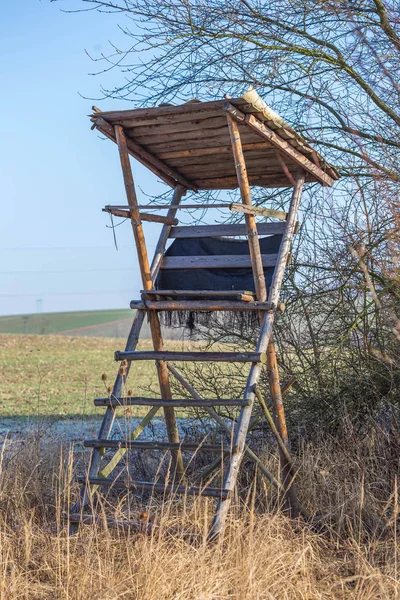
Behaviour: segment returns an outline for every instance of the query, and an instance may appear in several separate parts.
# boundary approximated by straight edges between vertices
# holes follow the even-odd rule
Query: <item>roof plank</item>
[[[193,191],[197,191],[197,186],[192,182],[187,179],[177,171],[169,166],[140,146],[131,140],[127,140],[128,149],[131,154],[146,166],[162,177],[171,187],[175,187],[177,183],[181,183],[184,187]],[[103,119],[97,119],[95,124],[97,128],[115,142],[115,135],[113,126]]]
[[[125,130],[130,154],[136,158],[173,188],[179,183],[190,189],[234,189],[238,187],[225,111],[227,105],[235,112],[241,135],[250,184],[265,187],[288,187],[293,185],[291,175],[299,163],[306,171],[306,181],[331,185],[339,177],[337,171],[321,156],[289,125],[269,120],[268,116],[241,98],[235,98],[228,101],[194,102],[177,106],[171,105],[130,110],[105,112],[97,111],[91,116],[94,126],[115,142],[114,125],[121,125]],[[281,153],[277,158],[276,149]]]
[[[300,152],[280,137],[263,123],[250,114],[246,115],[228,102],[223,107],[235,120],[245,124],[259,135],[272,143],[286,156],[290,158],[299,165],[314,176],[323,185],[333,186],[334,180],[330,176],[312,162]]]
[[[200,148],[193,148],[184,150],[161,152],[158,153],[158,157],[162,159],[172,159],[196,156],[197,157],[202,157],[208,155],[214,155],[224,153],[232,154],[232,148],[230,143],[229,145],[209,148],[204,147]],[[244,151],[260,150],[261,151],[274,146],[267,141],[263,142],[241,144]]]

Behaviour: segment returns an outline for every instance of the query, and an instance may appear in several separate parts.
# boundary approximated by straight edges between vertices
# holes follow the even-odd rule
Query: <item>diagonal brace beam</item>
[[[129,152],[133,157],[155,173],[169,185],[174,188],[179,184],[190,190],[197,192],[198,188],[195,184],[187,179],[176,170],[172,168],[131,139],[127,140],[127,147]],[[101,117],[95,120],[94,124],[96,128],[108,138],[117,143],[114,127]]]
[[[224,110],[236,121],[244,124],[265,140],[267,140],[281,152],[285,156],[289,158],[299,166],[312,175],[323,185],[332,186],[335,182],[330,176],[282,138],[251,114],[245,114],[228,102],[224,106]]]

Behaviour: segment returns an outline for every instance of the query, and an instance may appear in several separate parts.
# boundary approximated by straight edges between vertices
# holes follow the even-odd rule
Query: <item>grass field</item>
[[[87,416],[104,413],[104,409],[94,408],[93,398],[108,395],[106,388],[112,384],[117,371],[117,364],[113,359],[114,351],[123,349],[124,341],[120,339],[23,335],[0,334],[0,415],[5,416],[57,416],[76,415]],[[150,395],[149,386],[156,387],[157,381],[154,363],[138,362],[133,364],[128,384],[133,387],[135,395]],[[172,349],[182,349],[178,342],[166,342],[166,347]],[[140,349],[151,349],[151,342],[144,340],[140,342]],[[107,374],[107,382],[100,380],[103,373]]]
[[[24,440],[7,439],[0,452],[0,600],[120,600],[324,600],[395,600],[400,598],[399,568],[400,564],[398,482],[398,451],[400,441],[395,428],[390,436],[378,426],[369,436],[349,435],[337,440],[327,434],[298,444],[295,456],[297,492],[310,518],[292,521],[277,509],[282,499],[248,463],[243,469],[225,534],[212,545],[205,543],[214,508],[214,499],[177,496],[126,494],[99,497],[96,509],[99,515],[111,515],[117,519],[130,518],[153,524],[150,535],[108,530],[102,518],[95,527],[82,527],[76,537],[68,537],[64,517],[80,492],[74,474],[83,472],[86,457],[79,448],[72,449],[56,437],[45,438],[34,432]],[[122,340],[50,336],[32,336],[1,334],[0,339],[0,415],[94,415],[93,397],[106,394],[105,386],[112,382],[116,368],[112,351],[122,347]],[[135,363],[131,379],[135,392],[149,393],[148,387],[156,383],[154,367],[147,363]],[[138,455],[130,467],[147,482],[154,477],[154,462]],[[265,439],[265,446],[257,449],[266,467],[277,474],[277,448]],[[182,349],[182,343],[169,342],[167,348]],[[197,534],[194,542],[187,537],[188,530]],[[149,349],[149,341],[143,341],[142,348]],[[101,381],[102,373],[108,374],[105,384]]]
[[[49,334],[61,332],[67,330],[96,325],[124,319],[132,319],[133,315],[133,311],[129,309],[122,309],[118,310],[86,311],[21,315],[5,316],[0,317],[0,333],[21,334]]]
[[[275,493],[248,469],[240,487],[242,505],[236,500],[229,515],[225,535],[212,544],[207,544],[206,537],[215,505],[215,499],[154,494],[148,497],[134,493],[100,497],[95,509],[99,515],[109,514],[118,519],[128,518],[151,523],[151,534],[108,530],[102,516],[96,526],[83,526],[75,537],[68,537],[64,516],[78,496],[78,486],[74,479],[75,472],[82,467],[79,455],[71,453],[57,441],[49,442],[34,437],[26,445],[9,445],[0,460],[0,600],[346,600],[398,600],[400,593],[399,573],[400,547],[398,543],[398,491],[395,466],[388,439],[378,434],[360,441],[354,438],[348,444],[327,438],[303,446],[296,458],[299,471],[296,479],[299,496],[310,514],[310,522],[288,519],[278,509]],[[276,450],[266,447],[262,457],[268,469],[276,468]],[[135,469],[146,468],[146,462],[139,458]],[[187,536],[188,531],[197,534],[194,540]]]

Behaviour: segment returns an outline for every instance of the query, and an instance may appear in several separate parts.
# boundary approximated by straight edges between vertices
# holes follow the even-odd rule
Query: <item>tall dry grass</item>
[[[155,524],[150,535],[108,529],[103,526],[83,527],[77,536],[69,538],[64,527],[63,515],[77,491],[73,479],[74,463],[72,453],[62,445],[33,439],[24,445],[5,445],[1,458],[0,509],[0,600],[22,599],[37,600],[63,599],[108,600],[120,598],[144,600],[350,599],[367,600],[399,598],[397,529],[398,517],[397,489],[398,447],[394,438],[376,429],[374,434],[362,440],[349,439],[344,443],[332,438],[314,442],[298,450],[302,467],[297,480],[299,494],[307,509],[314,512],[313,525],[288,520],[282,513],[272,510],[276,500],[258,476],[252,479],[248,470],[248,489],[232,511],[225,535],[213,545],[206,544],[206,534],[212,514],[213,500],[178,498],[164,502],[159,498],[149,498],[141,504],[135,499],[129,505],[134,517],[144,510]],[[128,511],[128,505],[122,496],[109,502],[106,498],[97,507],[98,513],[114,511],[117,518]],[[183,533],[188,527],[199,535],[196,541],[188,540]],[[266,460],[275,462],[275,458],[266,453]]]

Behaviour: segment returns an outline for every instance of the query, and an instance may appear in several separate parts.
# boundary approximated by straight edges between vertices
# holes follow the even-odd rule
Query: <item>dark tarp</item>
[[[251,268],[230,268],[228,269],[197,269],[161,270],[156,282],[156,288],[166,290],[226,290],[251,291],[256,292]],[[175,240],[167,250],[164,256],[190,256],[249,255],[249,245],[247,240],[233,240],[225,238],[196,238],[192,239],[180,238]],[[282,237],[280,234],[259,239],[261,254],[276,254],[279,249]],[[268,266],[264,271],[267,287],[270,285],[274,269]]]
[[[161,270],[155,284],[156,289],[165,290],[215,290],[222,291],[226,290],[251,291],[255,292],[254,280],[251,268],[207,269],[189,269]],[[167,250],[164,256],[192,256],[249,255],[249,245],[247,240],[234,240],[226,238],[180,238],[175,240]],[[209,313],[196,313],[185,311],[161,312],[162,322],[168,326],[186,325],[190,330],[194,329],[196,323],[206,325],[210,317]],[[258,314],[252,312],[222,313],[226,323],[234,328],[239,324],[241,329],[246,323],[253,324],[253,321],[258,319]],[[282,237],[280,234],[259,239],[261,254],[274,254],[278,253]],[[270,286],[274,269],[273,267],[265,267],[264,272],[267,288]],[[196,296],[189,299],[195,300]]]

